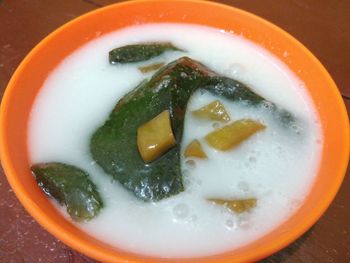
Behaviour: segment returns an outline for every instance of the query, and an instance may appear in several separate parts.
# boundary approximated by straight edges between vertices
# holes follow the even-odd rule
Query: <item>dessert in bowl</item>
[[[330,203],[340,185],[346,166],[348,151],[348,128],[345,110],[335,86],[328,74],[316,59],[298,42],[278,28],[248,13],[218,4],[191,1],[157,2],[142,1],[119,4],[95,11],[71,22],[52,34],[28,55],[11,80],[2,105],[2,160],[5,171],[14,190],[25,207],[45,228],[72,247],[95,258],[105,261],[131,260],[138,261],[172,260],[233,261],[252,261],[266,256],[291,242],[313,224]],[[143,78],[152,89],[153,80],[168,68],[177,69],[172,65],[186,65],[200,75],[200,86],[188,82],[192,89],[182,121],[183,135],[179,136],[172,122],[173,133],[176,143],[150,162],[139,156],[149,168],[170,152],[177,150],[179,166],[180,184],[160,193],[156,191],[144,194],[108,168],[98,154],[101,139],[93,141],[97,132],[105,126],[110,113],[127,92],[132,91]],[[31,166],[43,162],[59,162],[75,165],[90,174],[103,202],[97,216],[86,223],[78,225],[61,213],[39,188],[30,170]],[[158,71],[142,73],[138,69],[149,65],[150,61],[137,64],[113,65],[108,63],[108,53],[112,48],[133,44],[157,42],[171,41],[178,50],[168,51],[152,60],[150,64],[165,63]],[[214,147],[207,135],[214,131],[234,127],[234,123],[243,119],[252,119],[265,127],[234,148],[223,151]],[[219,78],[236,80],[258,96],[267,108],[272,107],[272,114],[257,112],[252,108],[231,101],[209,85]],[[305,118],[312,127],[308,130],[302,125],[302,135],[312,145],[301,154],[305,177],[300,171],[294,172],[287,166],[299,150],[284,144],[281,149],[272,143],[283,139],[283,129],[293,130],[294,120]],[[266,209],[279,206],[292,211],[286,215],[275,215],[281,219],[270,229],[259,230],[260,234],[237,245],[231,238],[236,234],[240,239],[248,237],[257,225],[248,225],[263,220],[257,213],[266,211],[266,219],[272,214]],[[220,121],[197,117],[193,113],[216,100],[223,105],[230,120]],[[186,146],[194,139],[198,139],[208,159],[185,156]],[[119,210],[109,220],[110,226],[100,230],[103,234],[99,236],[89,230],[98,228],[98,221],[105,217],[113,202]],[[255,199],[256,203],[242,213],[228,209],[228,201]],[[158,112],[150,114],[142,123],[135,124],[131,145],[137,154],[142,151],[136,147],[136,130],[164,110],[157,108]],[[295,200],[272,197],[280,189],[285,193],[283,186],[304,197]],[[123,240],[119,243],[106,235],[113,225],[113,217],[118,226],[115,236]],[[76,117],[81,113],[94,120],[83,127]],[[271,165],[263,166],[269,154],[271,164],[283,167],[266,173]],[[291,113],[286,129],[280,118],[286,110]],[[185,240],[198,241],[198,246],[174,246]],[[162,241],[162,235],[173,235],[173,243]],[[96,180],[97,175],[109,184],[105,187]],[[342,134],[336,138],[332,136],[340,125]],[[292,205],[277,204],[282,200],[295,201]],[[158,237],[159,242],[153,247],[146,247]],[[60,121],[62,116],[69,116],[70,123]],[[242,96],[238,100],[245,102],[252,97]],[[78,127],[85,134],[73,135]],[[330,103],[335,106],[331,109],[320,106]],[[129,105],[125,103],[116,109],[121,111]],[[279,161],[273,160],[279,154],[275,151],[282,150]],[[266,188],[268,180],[276,184]],[[169,107],[171,122],[175,117]],[[293,145],[302,139],[294,137]],[[188,230],[190,237],[180,235]],[[266,177],[256,171],[265,171]],[[213,237],[222,242],[212,242]],[[335,151],[340,158],[334,159]],[[224,172],[233,168],[235,172]],[[219,200],[227,200],[221,205]]]

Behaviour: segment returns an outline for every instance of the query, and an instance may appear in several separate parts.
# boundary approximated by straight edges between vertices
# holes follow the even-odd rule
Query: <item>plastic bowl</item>
[[[133,1],[108,6],[86,14],[64,25],[47,37],[31,51],[19,66],[8,85],[1,106],[1,124],[0,150],[2,165],[12,188],[23,205],[34,218],[46,229],[69,246],[95,259],[107,262],[251,262],[265,257],[283,248],[300,236],[315,223],[328,207],[338,191],[344,176],[349,156],[349,124],[345,107],[335,84],[321,63],[301,44],[291,36],[276,26],[252,14],[224,5],[203,1]],[[35,98],[50,71],[65,57],[85,43],[101,35],[132,25],[156,22],[167,22],[190,23],[210,26],[239,34],[252,41],[261,45],[286,63],[305,83],[320,116],[324,140],[322,158],[316,179],[309,194],[298,211],[281,225],[263,237],[241,248],[214,256],[183,260],[148,257],[122,251],[95,239],[80,230],[58,213],[37,185],[30,171],[27,143],[27,128],[30,111]],[[288,52],[288,57],[283,56],[283,52]]]

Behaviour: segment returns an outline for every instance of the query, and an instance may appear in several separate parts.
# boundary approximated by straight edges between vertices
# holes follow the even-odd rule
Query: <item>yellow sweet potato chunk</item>
[[[137,144],[139,152],[141,156],[145,163],[148,163],[154,160],[158,157],[176,144],[176,141],[171,128],[170,118],[168,110],[165,110],[154,118],[139,127],[137,131]]]
[[[207,199],[207,200],[212,202],[217,205],[221,205],[226,207],[232,211],[238,213],[242,213],[248,211],[256,206],[257,202],[257,199],[253,198],[245,199],[240,199],[228,200],[224,199],[210,198],[211,199]]]
[[[207,159],[207,155],[206,154],[203,150],[200,143],[197,139],[195,139],[187,146],[185,152],[184,151],[184,155],[187,159],[187,157],[197,157],[203,159]]]
[[[138,68],[140,72],[145,73],[146,73],[157,70],[163,66],[164,66],[165,63],[161,62],[162,63],[156,63],[149,65],[143,66]]]
[[[230,121],[230,117],[222,104],[219,100],[215,100],[209,104],[192,112],[194,116],[201,118],[206,118],[212,120],[227,122]]]
[[[205,139],[209,145],[216,149],[223,151],[229,150],[235,147],[244,141],[257,132],[266,128],[266,126],[256,121],[249,119],[242,119],[234,122],[216,130],[206,135]]]

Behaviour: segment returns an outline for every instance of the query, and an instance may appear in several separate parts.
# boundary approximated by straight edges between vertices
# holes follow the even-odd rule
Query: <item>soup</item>
[[[99,37],[78,49],[58,65],[48,77],[36,99],[31,115],[28,142],[32,164],[58,162],[77,166],[87,172],[100,194],[104,204],[98,215],[89,221],[74,223],[89,234],[113,246],[136,253],[161,257],[180,258],[213,255],[243,246],[258,239],[279,225],[296,211],[310,189],[316,173],[322,147],[322,140],[318,117],[302,82],[280,61],[265,50],[241,37],[208,27],[179,24],[151,24],[131,27]],[[289,112],[295,121],[285,123],[275,116],[275,108],[268,103],[258,107],[239,101],[233,101],[202,89],[194,91],[187,104],[181,141],[179,145],[181,177],[183,188],[176,193],[157,200],[142,200],[122,183],[107,174],[91,153],[91,139],[108,118],[118,101],[145,79],[151,79],[157,68],[180,59],[185,56],[192,61],[197,61],[216,73],[243,83],[285,112]],[[247,119],[256,121],[265,128],[246,139],[235,148],[222,151],[212,147],[206,138],[212,132],[223,128],[234,122]],[[162,42],[172,43],[177,48],[145,61],[113,65],[108,62],[108,52],[114,48],[132,44]],[[218,100],[231,120],[222,121],[200,118],[192,113]],[[206,158],[184,157],[188,145],[197,139]],[[235,210],[219,200],[255,200],[254,204],[242,211]],[[53,202],[67,219],[71,220],[65,208]]]

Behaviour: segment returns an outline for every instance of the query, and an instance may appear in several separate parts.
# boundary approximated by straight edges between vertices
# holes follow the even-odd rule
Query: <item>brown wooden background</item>
[[[222,2],[254,13],[274,23],[292,34],[315,54],[328,70],[337,84],[342,94],[348,110],[350,110],[350,0],[227,0]],[[0,91],[1,97],[12,74],[25,55],[42,39],[49,33],[64,23],[86,12],[119,1],[105,0],[0,0]],[[17,200],[7,182],[2,169],[0,169],[0,262],[53,262],[57,263],[78,262],[96,262],[66,246],[39,226],[27,213]],[[321,219],[302,237],[285,249],[268,258],[264,262],[286,262],[290,263],[305,262],[309,263],[334,262],[345,263],[350,262],[350,178],[348,169],[346,178],[335,200]]]

